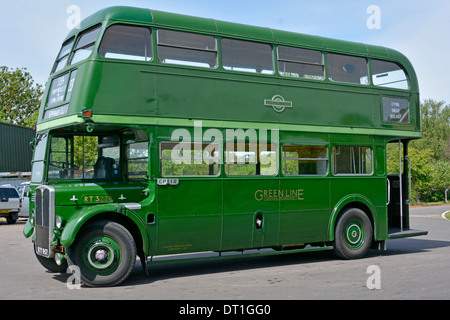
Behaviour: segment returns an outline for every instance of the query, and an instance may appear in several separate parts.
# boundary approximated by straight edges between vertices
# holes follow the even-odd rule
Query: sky
[[[446,0],[315,0],[176,0],[61,0],[0,0],[0,64],[12,68],[27,68],[36,82],[44,85],[63,41],[77,17],[77,11],[82,19],[103,8],[115,5],[124,5],[151,9],[271,28],[387,47],[400,51],[409,58],[418,74],[422,100],[432,99],[450,104],[450,87],[448,83],[450,68],[450,39],[448,35],[450,28],[450,1]]]

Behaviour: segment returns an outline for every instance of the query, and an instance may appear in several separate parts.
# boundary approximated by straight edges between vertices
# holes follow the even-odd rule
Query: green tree
[[[412,183],[414,197],[417,202],[424,201],[443,201],[445,189],[450,186],[450,105],[446,105],[443,101],[438,102],[434,100],[428,99],[421,104],[422,121],[423,139],[413,141],[410,145],[410,152],[412,176]],[[398,154],[396,160],[398,163]]]
[[[30,73],[26,71],[26,68],[13,70],[5,66],[0,66],[0,121],[6,122],[19,125],[31,126],[36,122],[43,93],[42,86],[38,84],[35,84]]]
[[[427,148],[421,149],[415,147],[411,145],[409,148],[409,153],[411,168],[412,199],[416,204],[427,200],[433,187],[433,183],[432,179],[433,175],[433,151]],[[387,172],[390,174],[399,174],[399,155],[398,146],[394,144],[389,144],[387,150]]]
[[[421,105],[423,135],[423,139],[415,141],[412,144],[419,149],[428,148],[433,151],[433,158],[437,161],[441,160],[444,161],[450,161],[450,105],[444,105],[444,101],[438,102],[434,100],[428,99]]]

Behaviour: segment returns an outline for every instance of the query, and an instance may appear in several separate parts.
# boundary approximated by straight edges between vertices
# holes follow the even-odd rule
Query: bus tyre
[[[333,245],[334,253],[340,258],[349,260],[361,258],[365,256],[371,245],[373,236],[373,231],[371,222],[368,216],[361,209],[351,208],[345,211],[338,219],[335,229],[335,239]]]
[[[68,248],[67,253],[69,265],[74,265],[79,267],[81,276],[81,281],[86,285],[92,287],[105,287],[118,285],[128,277],[134,267],[136,260],[136,248],[134,240],[132,236],[126,228],[117,223],[109,221],[99,221],[87,226],[80,234],[73,245]]]

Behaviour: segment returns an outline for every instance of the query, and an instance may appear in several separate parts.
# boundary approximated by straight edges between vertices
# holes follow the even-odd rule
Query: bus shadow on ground
[[[175,278],[202,275],[207,274],[235,272],[247,270],[285,266],[300,264],[308,264],[326,262],[335,259],[332,251],[327,250],[322,251],[306,252],[278,255],[245,256],[219,259],[215,260],[203,260],[162,264],[149,265],[149,275],[147,278],[143,273],[142,268],[139,261],[136,265],[131,275],[124,285],[133,285],[146,284]]]
[[[307,252],[268,256],[258,256],[216,260],[183,262],[153,265],[149,265],[149,277],[144,275],[139,260],[128,280],[123,283],[123,285],[133,285],[148,284],[173,278],[238,271],[294,265],[306,265],[318,263],[323,264],[339,262],[341,260],[335,256],[332,250],[325,250],[321,251]],[[367,258],[379,256],[390,256],[419,253],[441,248],[450,247],[450,241],[444,241],[424,239],[400,239],[387,241],[387,251],[369,250]]]
[[[404,239],[400,239],[392,240],[387,241],[387,250],[381,253],[386,256],[392,255],[405,254],[425,252],[434,249],[450,247],[450,241],[434,240],[427,239],[409,238]]]
[[[225,258],[213,260],[200,260],[182,261],[153,264],[148,265],[149,276],[146,276],[138,259],[129,277],[118,287],[145,285],[165,280],[179,278],[209,274],[233,272],[264,268],[269,268],[293,265],[308,265],[318,263],[333,263],[341,260],[335,257],[332,250],[325,250],[321,251],[306,252],[278,255],[244,256],[240,257]],[[387,241],[387,251],[370,250],[367,256],[369,258],[380,256],[392,256],[425,252],[435,249],[441,248],[450,247],[450,241],[444,241],[424,239],[399,239]],[[71,274],[54,274],[53,279],[63,282],[67,282]]]

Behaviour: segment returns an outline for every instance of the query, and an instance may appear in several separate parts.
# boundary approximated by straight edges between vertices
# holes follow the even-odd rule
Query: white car
[[[30,182],[24,182],[23,184],[22,182],[18,188],[18,190],[21,200],[22,198],[22,207],[19,213],[19,217],[23,217],[28,218],[29,216],[29,194]]]
[[[19,213],[21,210],[21,201],[20,197],[16,188],[10,185],[2,185],[0,188],[0,217],[3,217],[7,219],[8,224],[13,224],[17,221]]]

